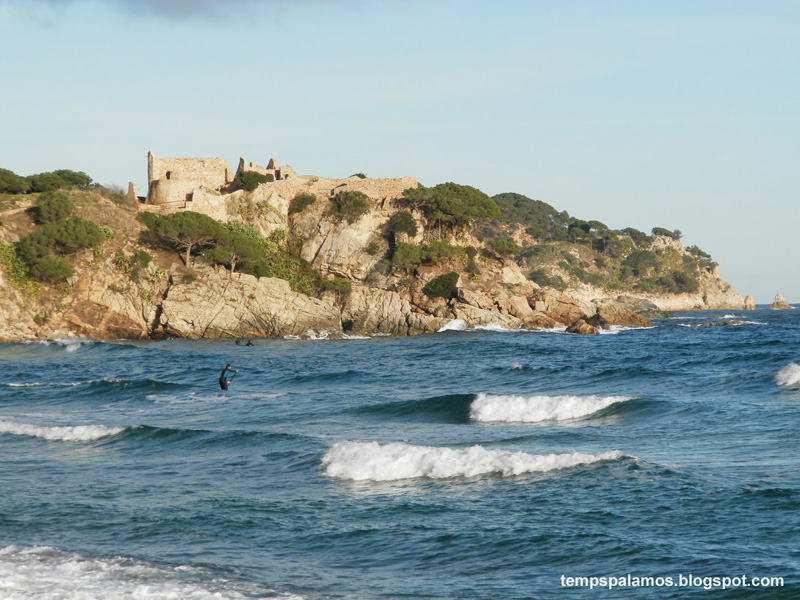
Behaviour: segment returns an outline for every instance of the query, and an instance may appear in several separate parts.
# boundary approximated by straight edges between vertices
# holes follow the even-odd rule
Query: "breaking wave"
[[[128,598],[140,600],[166,600],[178,598],[196,600],[242,600],[253,597],[273,597],[284,600],[302,600],[298,595],[277,595],[265,589],[236,589],[233,583],[207,573],[199,568],[183,566],[160,567],[123,557],[93,558],[63,552],[47,547],[19,548],[15,546],[0,548],[0,589],[9,594],[1,597],[17,600],[62,600],[66,599],[99,600],[110,598]]]
[[[779,386],[784,387],[796,387],[800,386],[800,364],[792,362],[780,370],[776,375],[776,380]]]
[[[619,460],[628,456],[619,451],[608,451],[597,455],[580,453],[536,455],[520,452],[490,450],[478,445],[463,449],[411,445],[399,442],[381,445],[376,442],[356,442],[349,441],[335,443],[322,458],[325,475],[332,478],[357,481],[390,481],[413,478],[445,479],[486,475],[513,476],[546,472],[605,461]]]
[[[0,419],[0,434],[5,433],[42,438],[51,441],[60,441],[77,442],[92,441],[106,437],[116,435],[124,431],[126,427],[108,427],[101,425],[66,426],[56,427],[46,427],[23,423],[19,423]]]
[[[533,423],[551,421],[562,421],[584,417],[598,412],[614,404],[633,399],[625,396],[600,397],[596,396],[547,396],[543,395],[529,396],[499,395],[479,393],[470,406],[470,419],[480,422],[502,422]]]

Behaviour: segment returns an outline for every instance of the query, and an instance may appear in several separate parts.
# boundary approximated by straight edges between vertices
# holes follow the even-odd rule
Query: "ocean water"
[[[0,346],[0,599],[278,599],[800,598],[800,311],[759,310],[740,314],[683,313],[645,329],[617,329],[599,336],[465,329],[457,322],[440,333],[407,338],[257,340],[251,348],[224,341],[91,342],[75,340]],[[220,390],[216,379],[227,361],[239,370],[228,391]],[[740,326],[692,327],[706,321],[740,319]]]

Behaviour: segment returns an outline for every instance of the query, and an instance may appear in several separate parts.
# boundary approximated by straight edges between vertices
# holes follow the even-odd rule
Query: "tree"
[[[92,183],[92,178],[83,172],[78,172],[66,169],[62,169],[51,172],[45,172],[30,176],[30,191],[35,192],[51,192],[60,189],[70,189],[74,188],[85,189],[89,187]]]
[[[233,182],[238,189],[243,189],[249,192],[254,191],[260,184],[268,182],[268,178],[266,175],[253,171],[241,171],[236,174]]]
[[[502,216],[498,205],[487,195],[474,187],[461,185],[450,182],[437,185],[431,188],[421,186],[404,191],[404,196],[409,204],[422,210],[430,222],[440,227],[446,223],[455,229],[461,226],[470,225],[472,221],[498,219]]]
[[[30,181],[26,178],[18,175],[7,169],[0,169],[0,193],[5,193],[18,194],[27,192],[30,188]]]
[[[265,256],[265,241],[261,235],[251,228],[236,222],[232,222],[223,227],[223,231],[214,247],[206,251],[206,255],[214,262],[229,265],[232,275],[235,271],[236,265],[241,261],[257,261]]]
[[[183,260],[186,266],[190,268],[192,261],[192,251],[195,247],[207,245],[221,238],[224,234],[222,225],[217,221],[205,215],[192,211],[184,211],[165,216],[160,216],[149,213],[141,213],[140,220],[164,242],[184,252]]]

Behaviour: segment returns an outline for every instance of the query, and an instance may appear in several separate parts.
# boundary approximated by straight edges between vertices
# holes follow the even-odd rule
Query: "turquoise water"
[[[0,599],[122,598],[473,599],[550,598],[800,598],[800,311],[741,312],[739,326],[689,327],[716,319],[711,313],[682,313],[649,329],[621,329],[602,336],[574,336],[556,332],[452,331],[416,337],[333,340],[257,340],[251,349],[228,341],[93,342],[81,341],[0,345]],[[578,586],[570,577],[614,577],[626,590]],[[227,361],[240,370],[228,391],[220,390],[216,379]],[[746,579],[780,577],[784,583],[758,590],[741,584]]]

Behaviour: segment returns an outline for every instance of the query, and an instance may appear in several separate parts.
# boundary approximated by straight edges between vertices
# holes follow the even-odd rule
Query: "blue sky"
[[[600,220],[613,228],[633,227],[648,232],[655,226],[682,230],[685,245],[697,244],[719,261],[722,277],[760,303],[771,302],[776,292],[800,303],[795,229],[800,219],[800,81],[800,3],[773,1],[643,1],[261,0],[0,0],[0,36],[4,48],[0,62],[0,166],[24,175],[61,168],[83,170],[100,183],[125,186],[132,180],[144,194],[148,149],[161,156],[226,157],[234,168],[240,156],[264,165],[272,156],[303,174],[342,178],[361,171],[372,177],[414,176],[427,186],[449,181],[475,186],[491,195],[512,190],[543,201],[580,218]]]

